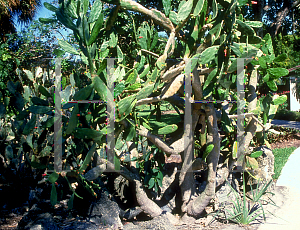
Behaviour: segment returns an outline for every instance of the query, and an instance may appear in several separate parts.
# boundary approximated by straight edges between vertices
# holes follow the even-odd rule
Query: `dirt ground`
[[[298,134],[292,135],[294,136],[289,139],[284,139],[280,140],[277,142],[270,144],[272,150],[276,148],[280,148],[295,147],[297,148],[300,147],[300,133],[296,133]]]

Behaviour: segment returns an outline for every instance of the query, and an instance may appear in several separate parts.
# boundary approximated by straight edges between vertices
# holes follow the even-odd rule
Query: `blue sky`
[[[49,2],[50,4],[51,0],[42,0],[41,3],[42,3],[40,7],[38,8],[36,16],[34,19],[35,20],[39,20],[37,19],[41,17],[45,18],[52,17],[50,16],[54,13],[45,8],[43,4],[45,2]],[[21,31],[23,29],[27,27],[24,25],[22,25],[18,23],[17,22],[16,18],[15,21],[14,19],[15,25],[17,29],[17,31]]]

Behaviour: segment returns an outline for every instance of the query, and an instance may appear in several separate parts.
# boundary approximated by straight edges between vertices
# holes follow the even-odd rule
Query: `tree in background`
[[[56,54],[55,49],[58,47],[56,34],[54,33],[58,27],[57,23],[53,23],[46,25],[43,24],[38,21],[33,21],[31,25],[27,29],[20,32],[7,35],[5,42],[0,42],[0,97],[8,97],[13,96],[7,86],[8,82],[13,82],[17,84],[21,83],[25,85],[27,84],[26,80],[22,82],[24,74],[20,69],[28,69],[34,71],[38,67],[49,70],[54,67],[52,59]],[[63,66],[63,71],[65,70]]]
[[[288,32],[297,30],[296,29],[296,25],[298,24],[299,16],[299,6],[300,2],[299,0],[295,1],[287,0],[283,0],[285,1],[269,1],[268,6],[267,4],[264,8],[266,11],[267,20],[271,22],[269,27],[269,31],[267,32],[270,32],[272,36],[276,35],[279,33],[283,33],[284,35],[288,34]]]
[[[296,66],[300,65],[299,54],[300,43],[299,42],[299,28],[298,24],[300,15],[299,14],[300,0],[294,1],[290,0],[276,1],[274,0],[270,1],[259,0],[253,1],[244,7],[243,10],[245,17],[249,20],[264,21],[264,27],[256,30],[257,34],[262,37],[266,34],[269,33],[272,37],[274,48],[275,55],[281,55],[281,61],[279,60],[276,64],[276,66],[290,69]],[[300,97],[300,81],[298,77],[298,83],[296,89],[296,94],[299,99]],[[287,78],[280,79],[286,82]]]
[[[34,17],[40,4],[40,0],[0,0],[0,35],[2,40],[6,40],[5,35],[8,34],[16,32],[15,26],[13,20],[14,17],[17,17],[18,23],[28,23],[33,20]]]

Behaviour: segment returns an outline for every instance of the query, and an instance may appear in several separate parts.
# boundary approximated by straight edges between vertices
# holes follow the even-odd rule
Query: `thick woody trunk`
[[[142,183],[138,180],[134,180],[136,195],[137,201],[143,211],[148,214],[152,217],[154,217],[158,216],[162,213],[162,209],[153,201],[149,199],[145,191],[144,191]]]
[[[162,210],[153,200],[149,199],[145,191],[139,176],[137,173],[132,172],[122,165],[120,171],[118,171],[118,173],[130,181],[134,183],[134,189],[136,193],[136,198],[138,203],[143,211],[153,217],[160,216],[158,215],[162,214]],[[107,163],[107,167],[111,169],[115,169],[113,163],[110,162],[106,162],[105,160],[101,162],[105,166]]]
[[[248,111],[249,113],[254,110],[256,109],[257,101],[256,87],[257,85],[257,67],[255,67],[251,74],[248,87],[248,100],[249,104],[248,107]],[[254,136],[256,132],[257,126],[257,121],[251,117],[250,116],[248,123],[248,124],[245,130],[245,134],[243,142],[244,142],[243,145],[247,153],[248,150],[249,152],[249,147],[250,143]]]
[[[252,5],[252,6],[254,9],[254,20],[257,21],[262,21],[262,20],[264,13],[263,9],[265,5],[265,1],[263,0],[257,0],[257,4],[256,5]],[[263,28],[261,27],[262,28],[258,28],[257,33],[258,36],[263,37]]]
[[[193,138],[195,131],[196,126],[198,122],[200,114],[201,104],[193,104],[192,117],[192,127],[189,127],[189,124],[187,124],[186,120],[189,120],[189,115],[192,111],[186,111],[189,109],[186,102],[185,127],[185,134],[184,143],[187,147],[184,152],[184,156],[182,168],[179,177],[179,183],[181,191],[182,199],[182,203],[181,210],[184,214],[187,212],[186,208],[191,198],[195,192],[195,185],[194,176],[191,163],[193,160],[194,155],[193,142],[194,142]],[[190,87],[190,93],[193,87],[195,94],[195,100],[201,100],[203,96],[202,93],[202,87],[200,81],[199,74],[196,68],[193,71],[193,84],[188,86],[186,83],[186,87]],[[189,101],[191,99],[191,95],[187,96],[186,94],[186,101]]]
[[[199,217],[209,203],[211,199],[215,197],[216,174],[217,165],[219,160],[220,150],[220,140],[217,123],[217,119],[215,111],[213,105],[206,105],[207,127],[207,144],[214,144],[214,148],[211,152],[207,158],[208,168],[208,175],[207,184],[205,189],[200,195],[200,196],[195,199],[190,201],[187,208],[187,214],[195,217]]]

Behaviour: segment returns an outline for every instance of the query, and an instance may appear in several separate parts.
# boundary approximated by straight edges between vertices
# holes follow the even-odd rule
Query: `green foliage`
[[[51,191],[50,200],[52,206],[55,206],[53,205],[57,204],[57,191],[55,185],[55,183],[52,183]]]
[[[162,153],[156,148],[154,148],[154,152],[149,151],[145,156],[144,161],[141,162],[143,167],[144,173],[143,178],[144,176],[144,183],[150,190],[154,189],[156,193],[157,192],[160,193],[160,187],[162,186],[163,176],[162,169],[163,165],[162,158],[161,159]],[[159,167],[155,167],[156,162],[158,163]]]
[[[178,128],[177,125],[173,124],[174,125],[168,125],[164,127],[159,129],[158,132],[158,134],[169,134],[175,132],[177,129]]]
[[[255,158],[260,157],[263,153],[263,151],[257,151],[252,153],[251,153],[250,157]]]
[[[280,34],[274,38],[274,46],[275,54],[278,55],[274,61],[278,67],[283,67],[291,70],[291,74],[298,74],[299,70],[297,70],[296,66],[300,65],[299,52],[299,36],[295,35],[287,35],[283,36]],[[300,87],[298,87],[300,84],[296,84],[296,96],[299,100],[300,96]],[[299,78],[295,80],[299,83]]]
[[[207,156],[209,155],[212,150],[213,150],[214,146],[215,145],[211,144],[207,146],[204,153],[202,157],[202,159],[206,161]]]
[[[165,14],[168,18],[171,8],[171,0],[162,0],[162,1],[164,8]]]
[[[300,112],[292,111],[285,109],[281,109],[283,110],[280,110],[276,113],[275,118],[276,119],[283,120],[296,121],[300,121]]]

